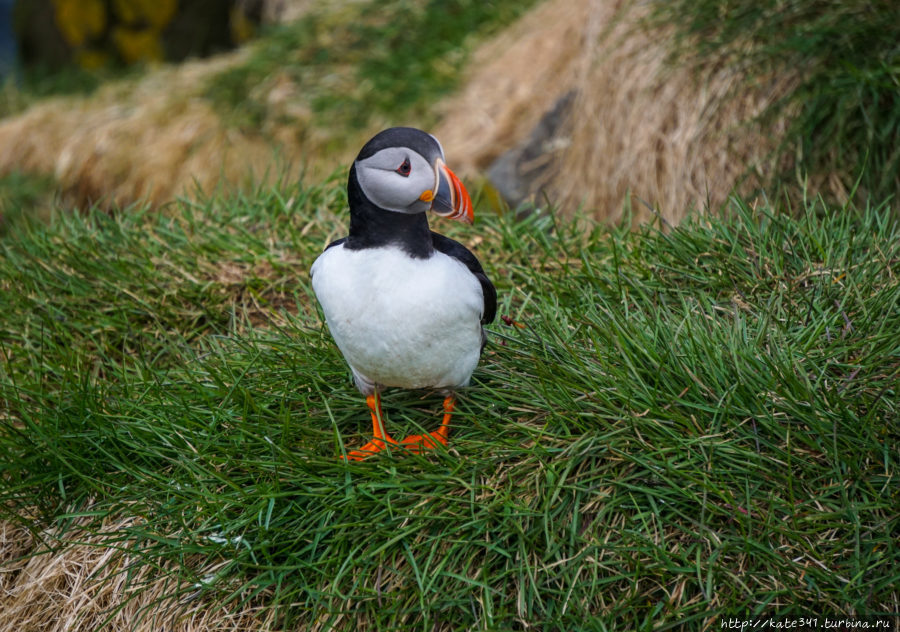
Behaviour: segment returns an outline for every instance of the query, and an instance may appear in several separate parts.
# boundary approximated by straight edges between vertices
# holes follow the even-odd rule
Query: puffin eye
[[[405,158],[403,162],[396,170],[397,173],[404,177],[408,177],[411,171],[411,165],[409,159]]]

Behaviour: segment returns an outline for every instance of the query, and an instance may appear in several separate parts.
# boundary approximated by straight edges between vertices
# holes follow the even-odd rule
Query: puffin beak
[[[473,222],[474,214],[471,199],[466,189],[458,178],[445,164],[442,159],[438,158],[435,166],[436,182],[432,202],[431,210],[441,216],[461,221],[468,224]]]

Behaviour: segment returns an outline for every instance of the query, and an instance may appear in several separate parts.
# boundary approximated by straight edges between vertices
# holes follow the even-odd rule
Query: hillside
[[[110,71],[96,87],[24,83],[0,92],[0,632],[267,632],[401,630],[720,630],[731,616],[875,615],[900,612],[900,425],[900,237],[896,42],[892,3],[801,0],[760,5],[749,0],[654,4],[611,0],[326,2],[289,0],[289,19],[238,50],[204,60]],[[472,194],[477,222],[469,227],[433,218],[431,226],[471,247],[498,288],[498,314],[472,385],[460,394],[448,448],[420,456],[393,449],[358,464],[339,458],[368,440],[368,410],[325,326],[309,283],[310,263],[347,225],[346,173],[353,156],[373,130],[411,123],[435,132]],[[383,397],[387,419],[398,435],[430,428],[442,410],[439,393],[390,391]]]
[[[552,203],[567,213],[580,206],[599,219],[618,221],[627,205],[635,223],[661,217],[674,225],[692,209],[718,208],[734,190],[746,195],[811,192],[843,204],[858,189],[879,199],[900,193],[900,102],[897,98],[896,34],[891,4],[855,2],[832,6],[815,0],[794,0],[765,14],[743,0],[729,0],[730,19],[709,24],[709,6],[677,3],[655,12],[632,0],[549,0],[523,3],[508,1],[490,3],[343,3],[291,2],[290,19],[237,52],[175,66],[152,66],[108,83],[90,94],[33,100],[26,94],[8,99],[0,126],[0,175],[21,172],[53,177],[66,203],[122,206],[143,200],[161,206],[175,197],[213,191],[217,186],[248,187],[288,174],[320,179],[345,166],[362,142],[384,126],[408,124],[435,130],[465,176],[486,177],[511,206],[529,200]],[[810,30],[803,40],[790,36],[797,24]],[[855,25],[835,38],[843,23]]]
[[[507,629],[534,626],[549,630],[647,628],[685,620],[717,629],[719,618],[738,611],[864,613],[891,612],[900,608],[897,494],[900,295],[899,225],[883,207],[836,212],[811,201],[799,220],[778,209],[733,204],[727,218],[690,221],[668,233],[615,231],[534,215],[527,222],[485,215],[476,226],[449,232],[473,246],[499,288],[501,318],[492,327],[486,356],[457,408],[450,450],[420,457],[398,453],[348,465],[337,456],[366,440],[367,411],[317,314],[308,284],[307,266],[345,221],[341,182],[258,191],[248,196],[179,204],[163,215],[147,211],[55,217],[50,225],[16,231],[0,244],[0,309],[4,315],[0,370],[1,501],[7,515],[0,536],[0,630],[94,631],[106,620],[112,630],[239,630]],[[427,424],[439,408],[439,397],[391,390],[384,403],[396,431]]]

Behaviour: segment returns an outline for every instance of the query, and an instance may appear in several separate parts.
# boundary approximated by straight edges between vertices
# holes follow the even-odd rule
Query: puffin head
[[[406,127],[395,127],[384,130],[376,135],[365,144],[354,161],[353,168],[362,194],[372,203],[382,209],[403,214],[419,214],[430,210],[442,216],[468,223],[473,222],[473,210],[470,196],[461,182],[445,163],[441,144],[431,135],[418,129]]]

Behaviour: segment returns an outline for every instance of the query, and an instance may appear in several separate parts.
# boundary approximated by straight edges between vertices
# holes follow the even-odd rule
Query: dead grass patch
[[[576,96],[564,135],[554,142],[547,185],[551,201],[570,212],[583,205],[601,219],[619,221],[630,194],[655,206],[669,223],[677,223],[690,209],[720,204],[735,188],[749,193],[759,182],[743,177],[760,167],[785,130],[781,123],[765,130],[754,120],[775,100],[784,95],[793,85],[792,77],[776,77],[747,91],[745,75],[736,68],[710,65],[704,68],[674,67],[667,61],[672,32],[645,26],[647,7],[632,0],[551,0],[540,5],[517,24],[478,51],[470,75],[459,94],[445,104],[445,116],[437,131],[448,153],[469,175],[485,169],[501,154],[521,143],[552,105],[570,90]],[[653,213],[636,201],[632,203],[635,223],[653,219]]]
[[[794,84],[793,77],[775,77],[751,90],[747,88],[747,74],[736,68],[710,64],[701,68],[682,66],[676,67],[668,62],[670,31],[643,27],[646,7],[633,2],[593,2],[594,6],[602,5],[606,12],[595,10],[586,28],[591,33],[579,78],[571,123],[571,145],[562,155],[554,187],[566,208],[584,204],[605,219],[620,221],[629,193],[651,203],[669,223],[676,224],[692,210],[720,206],[734,189],[749,195],[761,182],[752,175],[775,167],[763,164],[786,129],[781,122],[765,129],[757,120],[774,101],[784,96]],[[635,223],[653,220],[653,214],[641,204],[632,203]]]
[[[135,85],[116,84],[105,88],[91,98],[61,98],[38,104],[27,111],[0,123],[0,173],[21,170],[53,174],[66,198],[78,205],[97,203],[122,206],[143,201],[158,205],[198,190],[208,192],[221,182],[240,183],[262,181],[273,162],[273,148],[264,138],[224,126],[209,104],[196,97],[196,87],[203,76],[241,61],[242,52],[213,59],[157,70]]]
[[[435,130],[455,168],[470,175],[483,171],[501,154],[526,138],[542,116],[560,97],[576,83],[577,67],[586,47],[584,26],[594,8],[588,1],[549,0],[538,5],[515,24],[481,46],[473,55],[469,73],[460,91],[439,106],[443,118]]]
[[[202,599],[191,600],[190,583],[179,576],[178,569],[142,563],[138,555],[128,550],[129,542],[109,544],[110,535],[135,524],[138,519],[133,517],[106,518],[99,533],[89,535],[80,528],[88,522],[80,518],[62,535],[56,530],[44,531],[40,539],[60,550],[50,550],[21,525],[0,520],[0,632],[21,632],[25,630],[40,630],[44,632],[95,632],[100,629],[135,632],[231,632],[272,629],[272,610],[265,611],[255,599],[240,607],[217,605],[214,609]],[[217,570],[213,565],[203,571],[213,573]]]

